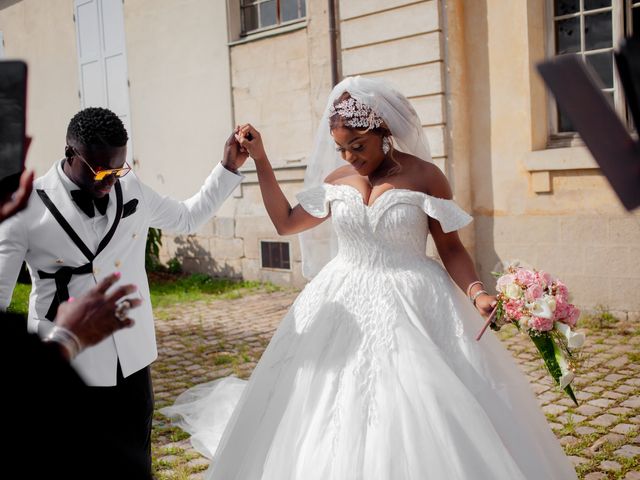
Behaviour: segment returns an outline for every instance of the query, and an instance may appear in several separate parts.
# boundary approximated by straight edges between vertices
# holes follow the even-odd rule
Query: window
[[[290,22],[306,17],[306,7],[305,0],[241,0],[241,24],[242,36],[260,30]]]
[[[291,270],[290,259],[289,242],[261,241],[261,262],[262,268],[267,268],[284,269]]]
[[[630,117],[626,108],[621,87],[615,71],[613,52],[622,38],[640,30],[640,0],[551,0],[551,18],[550,55],[579,55],[597,74],[603,86],[603,91],[621,116],[630,123]],[[558,137],[575,136],[571,122],[557,107],[554,101],[551,110],[551,131]]]

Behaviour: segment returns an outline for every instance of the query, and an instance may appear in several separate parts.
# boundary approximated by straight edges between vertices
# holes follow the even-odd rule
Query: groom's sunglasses
[[[91,166],[86,159],[85,159],[79,154],[75,148],[68,146],[71,150],[75,156],[76,156],[90,169],[94,176],[94,181],[100,181],[107,177],[111,175],[118,177],[122,177],[126,175],[132,169],[125,160],[125,166],[120,168],[110,169],[102,169],[98,166],[96,171]]]

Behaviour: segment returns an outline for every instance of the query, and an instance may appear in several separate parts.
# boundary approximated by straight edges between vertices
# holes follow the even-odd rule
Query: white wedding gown
[[[164,414],[182,417],[181,426],[192,434],[195,447],[214,458],[205,478],[213,480],[570,480],[578,477],[549,427],[528,384],[508,352],[489,330],[478,343],[474,338],[484,321],[440,264],[425,255],[429,216],[438,220],[445,231],[457,230],[472,219],[453,202],[410,190],[394,189],[381,195],[372,206],[365,205],[359,192],[351,186],[323,184],[297,195],[303,209],[320,218],[331,212],[340,252],[302,291],[279,327],[248,382],[231,377],[201,385],[183,394],[174,406],[161,410]]]

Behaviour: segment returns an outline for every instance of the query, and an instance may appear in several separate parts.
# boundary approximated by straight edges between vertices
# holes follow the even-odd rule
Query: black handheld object
[[[640,206],[640,144],[633,139],[604,95],[596,77],[588,65],[575,55],[562,55],[538,65],[538,70],[564,113],[568,116],[626,209],[630,211]],[[632,111],[640,109],[632,98],[628,96]],[[637,65],[638,59],[626,58],[630,65]],[[623,57],[628,55],[621,51]]]
[[[27,65],[23,61],[0,61],[0,196],[4,196],[15,191],[18,186],[20,176],[24,168],[25,144]]]

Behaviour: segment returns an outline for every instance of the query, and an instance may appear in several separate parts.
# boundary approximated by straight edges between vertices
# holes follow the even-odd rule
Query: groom
[[[126,161],[128,135],[120,119],[111,111],[100,108],[87,108],[74,116],[68,126],[64,159],[55,162],[47,174],[37,179],[27,209],[0,225],[0,309],[6,309],[10,302],[16,279],[23,260],[27,262],[33,282],[29,305],[28,329],[44,337],[50,330],[59,305],[71,296],[80,296],[113,271],[121,271],[121,284],[137,284],[142,305],[127,315],[135,321],[134,327],[121,330],[76,357],[72,364],[89,386],[93,417],[88,419],[96,436],[119,445],[139,458],[151,474],[151,430],[153,411],[153,395],[149,365],[158,357],[148,283],[145,271],[145,240],[150,226],[180,233],[193,233],[215,213],[244,178],[236,171],[247,159],[232,135],[226,143],[222,163],[215,166],[198,193],[186,201],[180,202],[158,194],[139,180]],[[42,408],[47,409],[47,398],[42,398]],[[185,158],[176,167],[184,170]],[[123,469],[122,478],[129,478]]]

